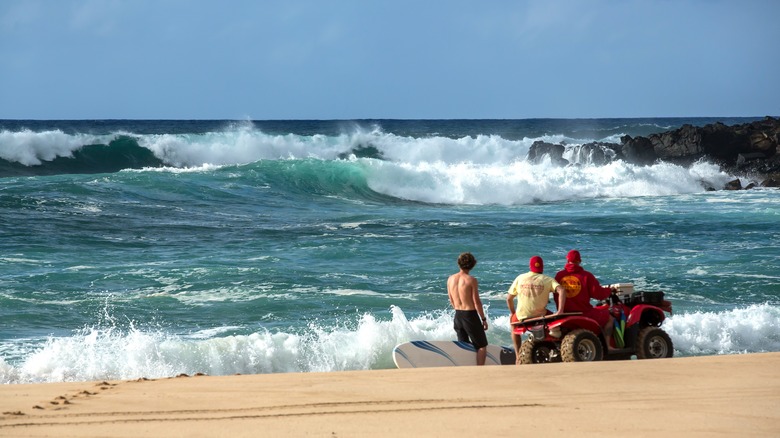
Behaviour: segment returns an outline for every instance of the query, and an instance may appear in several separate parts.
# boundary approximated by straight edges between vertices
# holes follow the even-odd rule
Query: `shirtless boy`
[[[471,343],[477,350],[477,365],[484,365],[486,358],[488,341],[485,332],[488,326],[481,300],[478,293],[478,280],[469,274],[470,270],[476,265],[476,259],[470,252],[460,254],[457,261],[460,271],[448,278],[447,285],[449,300],[455,310],[454,327],[459,341]]]

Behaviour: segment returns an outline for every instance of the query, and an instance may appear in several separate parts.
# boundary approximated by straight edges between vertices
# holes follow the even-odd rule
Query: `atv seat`
[[[550,322],[567,317],[581,315],[583,312],[566,312],[568,313],[557,314],[559,315],[551,314],[545,315],[540,317],[528,318],[519,321],[515,321],[510,324],[513,326],[522,326],[540,323],[543,322]]]

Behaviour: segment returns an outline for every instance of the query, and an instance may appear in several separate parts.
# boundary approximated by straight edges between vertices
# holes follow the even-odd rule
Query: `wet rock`
[[[642,137],[633,138],[628,135],[621,137],[620,155],[621,154],[624,160],[630,163],[640,165],[652,165],[658,158],[653,147],[652,143],[648,138]]]
[[[549,157],[552,163],[564,166],[569,164],[568,160],[567,160],[562,157],[565,150],[565,146],[558,144],[554,144],[542,141],[535,141],[530,148],[527,157],[527,161],[534,163],[540,163],[545,157]]]
[[[614,144],[598,142],[592,142],[581,145],[572,147],[570,151],[571,155],[571,161],[580,164],[587,164],[600,166],[610,163],[617,154],[614,148]]]
[[[724,190],[741,190],[742,188],[741,182],[739,179],[735,179],[725,184]]]

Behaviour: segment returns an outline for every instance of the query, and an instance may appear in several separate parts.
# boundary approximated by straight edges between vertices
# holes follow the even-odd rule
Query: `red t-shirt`
[[[579,264],[567,263],[564,269],[560,271],[556,274],[555,279],[564,287],[567,296],[564,311],[567,312],[586,312],[593,308],[590,299],[601,300],[605,300],[610,296],[611,292],[610,287],[602,287],[594,275],[583,269]]]

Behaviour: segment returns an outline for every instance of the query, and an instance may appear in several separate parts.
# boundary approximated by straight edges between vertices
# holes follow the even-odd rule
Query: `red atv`
[[[513,323],[513,332],[517,335],[528,334],[527,339],[521,344],[519,362],[523,364],[555,362],[570,362],[621,359],[630,359],[633,354],[639,359],[669,358],[673,356],[673,344],[668,334],[660,327],[665,318],[664,312],[672,313],[672,304],[665,300],[661,291],[645,292],[632,292],[633,286],[626,283],[612,286],[613,292],[607,302],[601,302],[595,307],[608,307],[615,321],[613,336],[606,339],[599,324],[594,320],[583,316],[579,313],[566,313],[559,315],[548,315]]]

